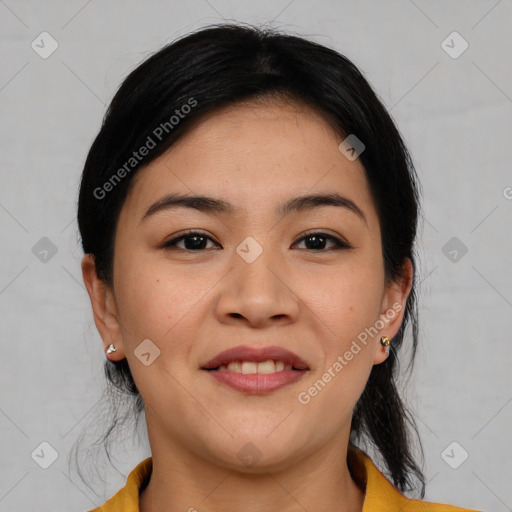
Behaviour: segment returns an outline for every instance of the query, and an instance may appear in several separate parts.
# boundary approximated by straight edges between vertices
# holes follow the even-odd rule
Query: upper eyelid
[[[308,236],[319,234],[323,234],[333,238],[339,239],[339,240],[344,242],[343,236],[342,238],[341,235],[330,233],[328,229],[326,227],[325,229],[319,228],[315,228],[302,233],[301,232],[300,238],[297,239],[300,240],[305,237]]]

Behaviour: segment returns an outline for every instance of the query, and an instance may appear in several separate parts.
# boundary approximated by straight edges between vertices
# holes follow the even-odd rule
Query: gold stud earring
[[[106,351],[107,354],[110,354],[117,351],[117,350],[113,344],[110,344]]]
[[[384,347],[389,347],[391,343],[391,340],[386,336],[382,336],[380,340],[381,345],[386,346]]]

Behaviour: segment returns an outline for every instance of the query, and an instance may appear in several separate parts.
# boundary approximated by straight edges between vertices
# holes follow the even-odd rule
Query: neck
[[[158,443],[155,438],[151,443],[153,454],[153,468],[149,484],[141,493],[139,499],[140,512],[195,512],[200,510],[230,512],[242,510],[249,512],[295,512],[307,510],[318,512],[362,512],[364,493],[351,477],[347,463],[348,435],[345,440],[338,439],[324,445],[317,452],[279,470],[255,473],[240,472],[215,464],[184,449],[182,444],[170,442]]]

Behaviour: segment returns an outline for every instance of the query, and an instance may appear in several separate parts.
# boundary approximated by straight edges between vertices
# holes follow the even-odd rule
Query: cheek
[[[300,403],[310,400],[311,412],[320,415],[325,415],[327,411],[331,411],[324,427],[344,421],[347,411],[351,411],[363,391],[373,364],[375,348],[375,338],[368,334],[379,318],[384,278],[378,262],[362,266],[360,262],[352,265],[347,265],[330,274],[328,279],[320,281],[322,285],[310,289],[315,315],[320,319],[319,326],[328,326],[319,337],[322,344],[323,360],[321,367],[315,372],[315,379],[310,382]]]
[[[205,283],[199,278],[195,278],[184,272],[170,272],[168,267],[162,262],[144,260],[133,257],[119,263],[118,281],[116,287],[118,298],[118,310],[123,328],[123,340],[129,365],[138,389],[146,405],[161,413],[161,404],[167,404],[168,410],[166,414],[178,414],[185,409],[190,398],[183,390],[182,383],[188,381],[187,367],[201,321],[196,317],[200,310],[197,304],[207,293],[212,284],[208,278]],[[149,353],[149,357],[144,361],[143,353]]]
[[[310,272],[305,280],[304,274],[296,282],[301,284],[298,294],[314,312],[320,325],[325,328],[324,333],[329,345],[334,349],[343,350],[344,346],[366,328],[374,324],[379,316],[384,282],[383,275],[374,269],[380,269],[377,263],[374,268],[369,267],[365,268],[355,264],[351,266],[347,265],[329,271],[315,274]]]
[[[193,310],[198,301],[207,294],[214,281],[214,276],[203,276],[183,268],[176,268],[172,269],[162,260],[156,260],[149,263],[143,254],[140,258],[134,256],[119,263],[119,277],[117,285],[119,313],[126,324],[131,337],[139,338],[152,337],[167,346],[166,340],[172,338],[174,333],[183,329],[187,322],[182,322]]]

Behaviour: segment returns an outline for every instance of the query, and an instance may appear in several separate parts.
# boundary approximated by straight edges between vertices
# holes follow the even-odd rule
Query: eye
[[[332,235],[327,234],[322,232],[311,232],[306,235],[299,240],[296,244],[306,240],[306,245],[310,246],[305,248],[315,251],[335,250],[344,249],[349,249],[352,247],[342,240]],[[326,249],[326,244],[330,242],[334,245]]]
[[[180,249],[191,251],[202,251],[206,249],[213,248],[211,247],[206,247],[208,241],[213,241],[211,238],[202,232],[198,231],[191,230],[187,232],[187,233],[174,238],[166,242],[162,246],[162,248],[169,248],[176,247]]]
[[[200,231],[191,230],[184,234],[176,237],[164,243],[161,248],[177,248],[188,251],[204,251],[215,247],[208,247],[208,241],[213,242],[213,244],[219,246],[211,237]],[[311,232],[301,238],[294,245],[300,244],[304,241],[306,245],[305,249],[317,252],[323,252],[329,250],[351,249],[352,247],[342,240],[332,235],[327,234],[323,232]],[[326,247],[330,243],[332,247]]]

